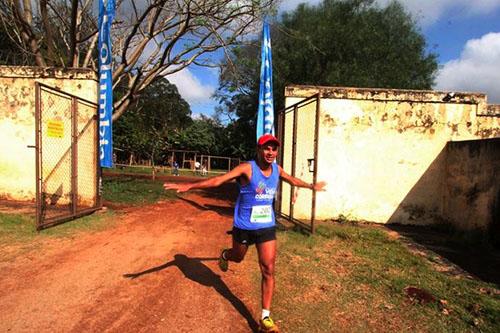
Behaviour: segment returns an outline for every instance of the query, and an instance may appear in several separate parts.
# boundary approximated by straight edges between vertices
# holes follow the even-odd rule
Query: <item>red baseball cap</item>
[[[278,139],[274,136],[270,134],[263,134],[258,140],[257,146],[261,146],[267,143],[272,142],[276,143],[279,147],[280,145],[280,143]]]

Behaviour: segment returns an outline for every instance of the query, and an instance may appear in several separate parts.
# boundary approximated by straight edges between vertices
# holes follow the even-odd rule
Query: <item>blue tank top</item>
[[[234,214],[234,226],[241,229],[248,230],[254,230],[271,227],[275,225],[275,217],[273,207],[274,198],[277,190],[279,179],[279,169],[276,163],[272,163],[272,174],[268,177],[264,176],[256,162],[252,160],[250,163],[252,170],[252,174],[249,183],[243,186],[240,185],[240,192],[236,204]]]

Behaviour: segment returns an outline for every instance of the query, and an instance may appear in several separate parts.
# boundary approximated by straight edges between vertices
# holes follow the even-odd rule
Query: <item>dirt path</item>
[[[249,252],[249,258],[239,265],[232,265],[227,273],[221,273],[217,266],[216,258],[221,248],[229,244],[231,238],[224,233],[231,227],[230,203],[221,199],[209,198],[201,193],[194,193],[174,202],[161,202],[147,207],[131,208],[114,218],[121,219],[115,226],[103,231],[79,235],[73,239],[61,239],[44,242],[35,250],[9,261],[0,261],[0,332],[249,332],[257,325],[253,319],[259,308],[258,296],[250,296],[252,271],[258,270],[254,251]]]

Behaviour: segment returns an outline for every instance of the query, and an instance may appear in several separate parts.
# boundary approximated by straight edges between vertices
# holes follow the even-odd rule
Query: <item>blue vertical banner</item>
[[[259,100],[257,120],[256,133],[257,141],[260,136],[266,134],[274,134],[274,116],[273,93],[272,70],[272,64],[271,41],[269,26],[269,24],[264,20],[263,29],[263,38],[261,52],[261,66],[260,81]]]
[[[112,132],[113,96],[112,91],[112,65],[111,30],[111,26],[115,13],[115,0],[99,0],[99,24],[98,47],[99,69],[99,154],[101,167],[111,168],[113,163]]]

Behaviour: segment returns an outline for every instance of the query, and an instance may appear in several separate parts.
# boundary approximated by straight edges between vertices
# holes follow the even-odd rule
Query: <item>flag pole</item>
[[[257,118],[256,135],[257,141],[260,136],[266,134],[270,134],[274,135],[274,113],[273,92],[272,69],[272,63],[271,40],[269,24],[266,19],[264,19],[263,26],[261,56],[260,86],[259,93],[259,101]]]
[[[112,80],[112,58],[111,35],[111,26],[115,13],[115,0],[99,0],[99,14],[98,51],[99,71],[99,89],[98,93],[99,99],[99,152],[100,166],[103,167],[111,168],[113,163],[112,129],[113,96],[112,91],[113,87]]]

